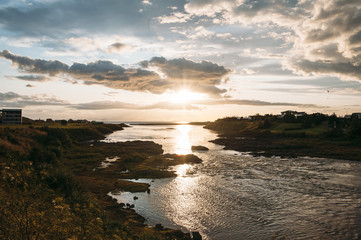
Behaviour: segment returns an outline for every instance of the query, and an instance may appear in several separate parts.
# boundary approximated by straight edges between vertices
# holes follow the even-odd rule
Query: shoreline
[[[361,161],[361,125],[357,129],[357,124],[361,124],[360,120],[354,119],[353,120],[336,118],[335,116],[329,116],[321,114],[312,114],[297,118],[289,116],[281,118],[272,115],[256,116],[252,119],[246,119],[230,117],[219,119],[204,126],[204,128],[214,131],[218,134],[218,138],[210,142],[225,146],[223,148],[243,152],[252,152],[253,155],[289,157],[291,158],[309,156],[336,159]]]
[[[112,191],[119,190],[133,192],[146,192],[150,184],[133,182],[125,180],[132,178],[164,178],[177,176],[173,171],[163,171],[170,166],[187,163],[199,163],[203,161],[194,155],[179,156],[174,154],[163,154],[162,146],[151,141],[136,141],[116,143],[107,143],[99,141],[114,131],[123,130],[125,124],[71,124],[63,125],[55,123],[36,123],[22,126],[0,125],[0,170],[18,177],[31,173],[27,178],[21,178],[29,188],[24,193],[23,184],[14,187],[12,178],[1,178],[0,183],[10,188],[0,189],[0,200],[11,204],[10,211],[21,212],[23,200],[19,202],[12,198],[14,191],[23,199],[29,202],[42,203],[35,206],[47,205],[47,208],[31,212],[32,216],[37,217],[40,210],[50,218],[49,222],[65,221],[68,225],[73,226],[71,221],[84,221],[71,228],[66,228],[63,233],[82,239],[91,239],[96,233],[104,239],[168,239],[189,240],[193,239],[190,233],[185,233],[180,230],[164,228],[161,224],[151,227],[145,224],[145,219],[130,206],[124,206],[107,194]],[[30,239],[33,233],[51,237],[55,234],[63,234],[54,229],[54,233],[48,231],[53,226],[35,225],[31,232],[23,233],[12,223],[0,226],[11,234],[15,234],[14,239],[20,238],[18,234],[28,234]],[[54,218],[59,208],[54,202],[65,205],[67,210],[64,214],[72,216],[64,219],[62,217]],[[115,157],[119,158],[106,168],[99,168],[104,160]],[[40,188],[43,195],[29,193]],[[8,211],[10,207],[0,208],[1,211]],[[35,222],[41,224],[40,219]],[[75,228],[77,232],[71,231]]]
[[[249,152],[255,156],[263,156],[267,157],[278,156],[282,158],[312,157],[316,157],[354,161],[361,161],[361,150],[358,146],[341,145],[337,142],[308,138],[296,138],[268,137],[246,136],[241,137],[227,136],[222,136],[209,142],[224,146],[224,150],[233,150],[241,152]]]
[[[71,160],[71,156],[75,152],[68,152],[69,162],[75,162],[77,158],[82,157],[83,153],[90,154],[99,158],[90,165],[80,171],[75,170],[74,173],[83,186],[87,186],[88,190],[94,194],[111,219],[125,218],[127,223],[131,225],[135,232],[140,231],[154,231],[160,234],[174,237],[174,239],[192,239],[189,233],[185,233],[178,229],[165,228],[161,225],[152,226],[145,224],[145,218],[135,211],[132,206],[125,203],[118,203],[116,199],[110,196],[109,193],[119,191],[135,193],[136,192],[147,192],[150,186],[148,183],[144,183],[129,181],[129,179],[138,179],[142,178],[153,179],[172,178],[178,176],[172,171],[163,171],[168,167],[187,163],[192,164],[200,163],[202,160],[192,154],[187,155],[163,154],[162,146],[151,141],[133,141],[110,143],[99,141],[93,141],[91,148],[88,143],[80,145],[75,149],[79,156]],[[105,159],[111,157],[116,157],[118,158],[105,168],[98,168]]]

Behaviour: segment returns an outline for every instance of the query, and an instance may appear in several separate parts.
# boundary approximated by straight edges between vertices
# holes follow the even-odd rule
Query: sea
[[[168,170],[177,172],[177,177],[162,179],[130,179],[130,181],[146,182],[150,184],[150,194],[122,192],[115,195],[109,194],[119,202],[134,204],[137,212],[145,218],[148,225],[161,224],[166,227],[180,229],[185,232],[199,231],[204,239],[224,240],[241,239],[361,239],[361,162],[353,161],[309,157],[289,158],[253,156],[248,152],[240,152],[223,149],[223,146],[208,142],[217,138],[217,133],[197,125],[178,124],[154,125],[141,125],[134,123],[123,130],[108,135],[104,142],[119,142],[139,140],[152,141],[161,144],[165,153],[186,154],[195,154],[204,161],[199,164],[186,164],[175,166]],[[206,146],[210,150],[192,152],[191,147],[195,145]],[[134,201],[134,196],[139,197]]]

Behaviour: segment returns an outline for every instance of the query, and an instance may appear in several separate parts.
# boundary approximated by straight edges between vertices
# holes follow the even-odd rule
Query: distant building
[[[20,109],[2,109],[1,111],[0,109],[1,117],[1,122],[5,124],[22,124],[22,110]]]
[[[301,117],[306,115],[306,114],[305,112],[301,112],[289,110],[287,111],[285,111],[281,112],[281,116],[283,117],[287,115],[292,115],[296,117]]]
[[[351,118],[356,118],[361,119],[361,113],[352,113]]]

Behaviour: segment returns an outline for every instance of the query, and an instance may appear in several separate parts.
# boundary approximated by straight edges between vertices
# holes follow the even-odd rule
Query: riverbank
[[[323,140],[307,138],[306,139],[292,138],[265,137],[249,136],[236,137],[232,136],[223,136],[210,142],[225,146],[224,149],[229,150],[234,150],[242,152],[249,152],[255,156],[267,156],[265,157],[277,156],[290,158],[303,157],[307,156],[310,157],[315,157],[336,159],[361,161],[361,149],[357,146],[350,146],[343,143]]]
[[[354,132],[350,133],[343,130],[341,133],[339,129],[332,128],[325,122],[310,126],[306,128],[302,128],[302,123],[285,123],[273,121],[267,122],[265,127],[265,120],[247,120],[232,118],[220,119],[215,122],[206,125],[205,128],[215,131],[219,134],[217,139],[210,141],[217,144],[224,145],[224,149],[234,150],[242,152],[249,152],[256,156],[264,156],[268,157],[273,156],[288,157],[292,158],[306,156],[336,159],[353,160],[357,161],[361,160],[361,153],[360,136]]]
[[[162,145],[141,141],[118,143],[106,143],[98,141],[88,141],[94,139],[100,140],[113,131],[124,129],[125,125],[101,124],[82,124],[62,126],[49,124],[37,128],[37,125],[23,126],[0,126],[0,157],[2,174],[10,174],[8,178],[2,178],[1,183],[1,202],[10,204],[4,204],[0,210],[2,222],[0,236],[31,237],[37,234],[45,238],[60,235],[59,230],[65,236],[92,239],[191,239],[190,235],[177,230],[149,227],[144,224],[144,218],[137,214],[131,207],[118,203],[107,195],[110,191],[127,191],[134,192],[147,191],[149,184],[137,183],[125,180],[132,178],[160,178],[177,176],[174,172],[165,171],[169,166],[186,163],[198,163],[202,161],[193,155],[182,156],[167,154],[163,155]],[[21,222],[24,226],[18,229],[17,220],[22,219],[21,206],[23,202],[36,203],[26,214],[30,218]],[[62,221],[67,227],[50,230],[52,222]],[[67,209],[67,218],[63,219],[57,212],[59,208]],[[102,169],[102,163],[107,159],[116,159],[107,167]],[[49,216],[49,224],[45,224],[39,220],[43,214]],[[9,210],[16,213],[14,218],[4,217]],[[29,222],[34,222],[33,226],[25,226]],[[24,185],[31,186],[24,190]],[[59,220],[52,219],[58,215]],[[45,208],[39,209],[40,206],[48,206]],[[41,190],[41,194],[33,194]],[[23,175],[29,176],[24,180]],[[27,175],[23,171],[32,173]],[[17,182],[14,186],[14,178]],[[73,219],[79,219],[78,223]],[[16,177],[20,178],[18,182]]]

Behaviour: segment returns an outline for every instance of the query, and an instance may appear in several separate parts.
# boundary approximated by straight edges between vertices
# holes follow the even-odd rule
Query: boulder
[[[207,147],[203,146],[192,146],[191,149],[193,151],[208,151],[209,149]]]

